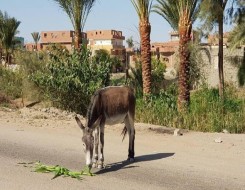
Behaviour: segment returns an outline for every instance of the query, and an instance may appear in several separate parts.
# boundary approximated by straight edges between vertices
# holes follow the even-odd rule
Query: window
[[[47,33],[44,33],[44,37],[46,38],[47,37]]]

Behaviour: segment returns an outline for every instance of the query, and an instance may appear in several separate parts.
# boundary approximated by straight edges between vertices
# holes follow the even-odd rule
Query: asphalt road
[[[47,174],[32,172],[31,168],[25,167],[17,163],[39,161],[48,165],[59,165],[77,171],[83,168],[85,161],[80,138],[81,134],[74,121],[66,122],[57,127],[35,127],[30,124],[21,124],[17,122],[12,122],[8,120],[0,120],[0,190],[57,190],[74,190],[78,189],[99,190],[171,190],[239,190],[245,189],[245,135],[214,134],[196,133],[188,133],[179,137],[163,134],[157,134],[143,130],[136,131],[136,162],[130,163],[124,161],[127,157],[128,141],[127,137],[122,143],[119,129],[113,130],[109,128],[105,130],[105,163],[108,168],[100,170],[93,170],[97,175],[93,177],[85,176],[83,180],[79,181],[75,179],[59,177],[51,181],[53,174]],[[214,143],[213,139],[218,136],[223,138],[224,143]]]

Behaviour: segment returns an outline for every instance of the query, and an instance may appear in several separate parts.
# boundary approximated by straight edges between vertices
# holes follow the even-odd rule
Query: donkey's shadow
[[[122,169],[127,169],[129,168],[140,167],[135,165],[130,165],[133,164],[141,162],[144,162],[158,160],[169,157],[174,155],[174,153],[157,153],[155,154],[144,155],[136,157],[135,158],[135,162],[129,162],[128,160],[120,162],[113,163],[106,165],[107,166],[103,169],[96,171],[95,174],[101,174],[116,171]]]

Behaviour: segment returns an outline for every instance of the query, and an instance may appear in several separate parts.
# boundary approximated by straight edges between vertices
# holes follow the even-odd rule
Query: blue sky
[[[19,36],[25,37],[25,42],[32,42],[33,40],[31,34],[32,32],[36,32],[56,30],[72,30],[73,28],[71,23],[69,19],[63,10],[52,0],[0,0],[0,9],[2,12],[6,10],[10,17],[14,17],[21,22],[21,23],[18,29],[20,33],[19,32]],[[113,29],[122,31],[126,39],[132,36],[135,41],[139,41],[139,37],[137,29],[138,25],[138,17],[132,4],[130,0],[97,0],[88,17],[87,21],[85,25],[84,31],[91,30],[99,29],[104,30],[108,30]],[[169,40],[169,32],[172,30],[168,23],[161,17],[153,12],[150,16],[150,19],[152,27],[151,38],[151,42],[161,41],[165,41]]]
[[[33,32],[49,31],[60,30],[73,30],[72,25],[68,17],[64,11],[59,7],[59,5],[52,0],[0,0],[0,9],[2,12],[6,10],[10,17],[14,17],[21,22],[21,23],[18,29],[20,33],[19,32],[19,36],[25,37],[25,42],[33,42],[31,34]],[[132,36],[135,41],[139,43],[138,24],[138,17],[134,8],[130,0],[97,0],[88,17],[84,30],[85,32],[89,30],[108,30],[113,29],[122,31],[126,39]],[[163,42],[169,40],[169,32],[172,31],[170,26],[162,17],[155,13],[151,13],[150,20],[152,28],[151,33],[151,42]]]

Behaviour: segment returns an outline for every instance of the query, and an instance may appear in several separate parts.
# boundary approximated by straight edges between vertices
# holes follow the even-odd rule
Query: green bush
[[[34,82],[51,101],[55,106],[61,108],[66,109],[80,113],[85,115],[90,98],[94,91],[101,87],[107,86],[109,84],[110,74],[110,67],[111,63],[107,60],[102,61],[98,62],[94,61],[91,57],[91,52],[85,48],[81,48],[80,52],[75,51],[63,57],[59,56],[59,54],[50,51],[49,56],[49,60],[44,70],[41,71],[39,70],[30,75],[30,79]]]
[[[169,91],[161,92],[158,96],[154,96],[146,102],[139,98],[137,101],[136,116],[137,122],[142,122],[155,124],[162,125],[170,127],[182,128],[199,131],[208,132],[220,132],[225,129],[232,133],[245,133],[245,100],[236,96],[236,92],[233,87],[227,85],[226,90],[226,97],[223,103],[219,97],[218,89],[211,89],[205,88],[191,93],[191,102],[190,107],[188,112],[184,113],[177,113],[177,107],[176,103],[177,97],[176,88],[169,89]]]
[[[157,59],[153,58],[152,59],[152,79],[151,77],[152,83],[152,89],[153,93],[159,93],[159,89],[161,89],[162,83],[162,82],[164,79],[164,74],[166,67],[165,63],[164,63]],[[139,96],[142,96],[143,94],[143,88],[142,69],[141,62],[136,62],[136,64],[135,68],[131,68],[132,74],[132,75],[130,78],[129,85],[133,86],[136,90],[136,94]]]
[[[44,98],[43,94],[42,93],[39,89],[29,78],[29,76],[37,71],[41,72],[45,70],[45,66],[47,62],[47,55],[45,52],[41,52],[35,53],[37,52],[21,51],[17,51],[19,52],[15,52],[15,56],[16,62],[19,67],[18,71],[21,75],[22,85],[22,97],[29,100],[43,100]]]
[[[9,98],[13,99],[21,97],[22,93],[22,77],[21,73],[17,70],[18,71],[14,71],[10,69],[4,67],[0,65],[0,92],[4,93],[5,95],[9,96]]]

